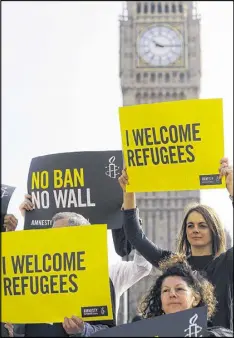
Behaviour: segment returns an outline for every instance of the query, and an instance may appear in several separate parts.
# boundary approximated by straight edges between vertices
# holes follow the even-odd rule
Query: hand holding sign
[[[231,196],[233,196],[233,168],[229,165],[229,161],[227,157],[226,159],[225,157],[221,159],[220,164],[221,164],[219,169],[220,177],[221,178],[224,176],[226,180],[226,186],[228,191]]]
[[[6,231],[15,231],[16,227],[17,227],[18,221],[14,215],[10,214],[4,217],[4,222],[3,226],[5,227]]]
[[[83,320],[79,318],[76,316],[72,316],[70,319],[66,317],[64,318],[63,327],[66,332],[70,335],[74,335],[83,333],[84,329],[84,324]]]
[[[127,190],[126,187],[129,183],[128,174],[127,175],[127,171],[126,167],[123,171],[122,169],[122,174],[119,178],[119,183],[124,193],[124,200],[123,207],[125,210],[132,209],[136,208],[136,200],[135,193],[125,191]]]
[[[8,331],[9,335],[9,337],[14,337],[13,329],[13,325],[10,323],[5,323],[4,326]]]
[[[23,202],[21,203],[19,208],[21,212],[21,214],[24,218],[25,216],[25,211],[30,211],[34,209],[35,207],[31,200],[32,200],[32,196],[28,194],[25,194],[25,198]]]
[[[126,193],[126,185],[130,184],[128,182],[127,168],[126,170],[126,168],[122,170],[122,174],[118,179],[120,185],[124,193],[125,191]]]

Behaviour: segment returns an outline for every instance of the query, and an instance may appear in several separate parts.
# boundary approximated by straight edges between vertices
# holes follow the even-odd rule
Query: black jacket
[[[129,255],[133,248],[131,244],[127,239],[125,232],[125,227],[122,226],[121,228],[112,230],[112,236],[115,250],[118,255],[122,257]]]
[[[221,327],[210,327],[212,328],[208,328],[207,333],[208,333],[208,337],[233,337],[233,332],[232,330]]]
[[[134,248],[127,238],[125,227],[123,224],[122,227],[118,229],[112,229],[112,236],[115,250],[118,255],[122,257],[129,255]],[[139,210],[140,209],[136,208],[137,215],[139,218],[139,224],[142,225],[142,220],[139,215]],[[122,207],[122,211],[124,210]]]
[[[1,324],[1,337],[9,337],[9,333],[7,329],[6,329],[4,325],[6,324],[2,323]]]
[[[212,320],[212,326],[221,326],[227,328],[233,328],[233,284],[233,247],[224,253],[223,253],[218,257],[205,264],[204,263],[201,269],[202,264],[198,264],[193,256],[188,257],[187,259],[191,266],[195,270],[202,271],[211,283],[215,286],[216,296],[218,302],[217,311]],[[124,222],[127,238],[140,254],[154,266],[158,267],[159,262],[164,258],[168,257],[173,253],[170,251],[161,249],[146,237],[139,223],[138,218],[136,213],[136,209],[124,210]],[[201,256],[200,260],[206,261],[206,257]]]

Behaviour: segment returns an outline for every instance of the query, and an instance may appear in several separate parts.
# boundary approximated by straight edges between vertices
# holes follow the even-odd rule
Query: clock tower
[[[201,72],[200,37],[200,18],[197,12],[196,2],[192,1],[125,1],[123,5],[123,12],[120,18],[120,77],[123,101],[123,106],[158,102],[190,99],[199,97]],[[175,250],[176,239],[181,223],[184,207],[191,201],[200,201],[200,191],[172,191],[170,192],[157,192],[137,194],[137,202],[140,212],[140,216],[143,220],[143,228],[148,238],[162,248],[166,249]],[[138,304],[143,295],[147,292],[159,271],[153,270],[154,274],[144,278],[125,293],[120,305],[118,323],[130,322],[136,313]]]

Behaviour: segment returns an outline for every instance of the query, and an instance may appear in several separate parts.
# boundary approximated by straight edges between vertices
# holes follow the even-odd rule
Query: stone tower
[[[196,2],[192,1],[128,1],[123,3],[123,12],[120,18],[120,79],[124,106],[137,104],[190,99],[199,97],[200,89],[201,67],[200,34],[200,18],[197,12]],[[200,191],[173,191],[172,192],[148,193],[137,194],[137,204],[140,210],[140,215],[143,220],[143,227],[147,237],[161,247],[174,250],[184,208],[191,201],[200,201]],[[142,296],[149,288],[155,278],[153,274],[139,282],[126,293],[121,301],[119,312],[118,323],[130,322],[136,313],[137,305]],[[132,255],[127,259],[132,259]]]

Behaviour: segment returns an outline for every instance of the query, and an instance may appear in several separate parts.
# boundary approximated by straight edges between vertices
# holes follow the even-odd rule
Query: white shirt
[[[109,275],[112,281],[115,290],[116,306],[116,318],[118,313],[120,298],[122,294],[126,291],[132,286],[144,277],[150,274],[152,266],[147,260],[136,251],[135,250],[133,261],[120,261],[114,264],[109,267]]]

